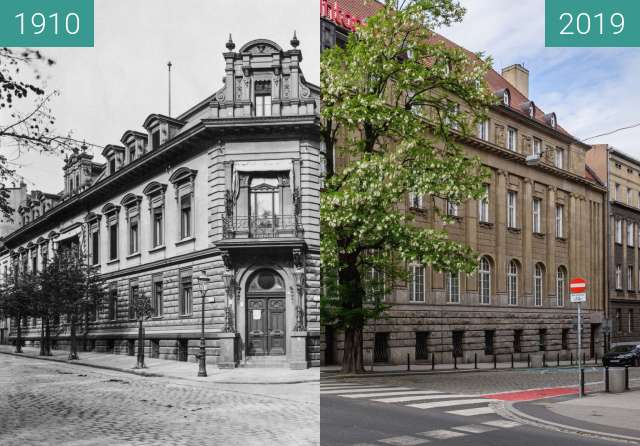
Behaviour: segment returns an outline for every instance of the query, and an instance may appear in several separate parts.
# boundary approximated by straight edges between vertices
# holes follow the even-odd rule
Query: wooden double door
[[[250,356],[281,355],[286,355],[286,333],[285,329],[286,313],[286,303],[284,294],[275,296],[247,296],[247,353]]]

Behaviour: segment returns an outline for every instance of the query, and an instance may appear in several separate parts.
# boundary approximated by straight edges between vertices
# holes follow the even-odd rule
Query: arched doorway
[[[246,289],[247,309],[246,319],[247,335],[247,356],[286,355],[286,329],[285,325],[286,315],[285,287],[282,277],[274,271],[269,269],[263,269],[254,273],[250,278]]]

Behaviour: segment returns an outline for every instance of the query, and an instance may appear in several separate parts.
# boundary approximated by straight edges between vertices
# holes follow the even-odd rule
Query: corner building
[[[298,369],[319,364],[319,188],[320,160],[318,87],[306,81],[300,67],[302,53],[295,35],[288,50],[265,38],[251,41],[236,51],[230,37],[224,57],[226,63],[222,88],[176,118],[153,113],[143,124],[144,131],[126,131],[118,144],[104,147],[105,164],[95,163],[85,149],[76,150],[64,166],[64,191],[53,196],[31,193],[21,206],[22,226],[7,236],[1,265],[6,273],[10,268],[38,270],[58,249],[77,249],[107,282],[107,301],[83,321],[78,335],[88,349],[133,355],[137,333],[131,302],[141,293],[152,298],[153,318],[144,322],[149,356],[176,360],[196,360],[204,290],[205,332],[208,361],[222,367],[269,362]],[[57,346],[68,343],[69,328],[63,315],[54,333]],[[27,320],[26,343],[39,341],[40,320]],[[211,280],[203,289],[198,279],[203,273]]]
[[[444,274],[421,264],[407,264],[408,281],[393,284],[384,302],[390,305],[385,318],[368,324],[364,337],[365,362],[404,364],[408,354],[411,362],[453,363],[454,357],[460,362],[487,361],[509,361],[512,353],[516,361],[531,359],[534,364],[542,364],[544,354],[548,360],[576,358],[577,326],[576,305],[569,300],[569,279],[583,276],[587,281],[588,301],[584,304],[583,345],[587,357],[601,356],[604,347],[602,329],[606,306],[605,243],[606,187],[586,165],[585,156],[590,147],[580,142],[561,127],[555,113],[544,113],[529,96],[529,72],[520,65],[511,65],[500,73],[490,70],[485,80],[501,102],[489,111],[489,119],[478,126],[475,135],[456,137],[469,156],[477,156],[490,172],[484,199],[456,205],[441,199],[410,194],[398,206],[413,214],[417,225],[445,229],[451,238],[467,245],[479,253],[478,268],[474,274]],[[337,27],[342,31],[321,37],[321,42],[330,42],[333,36],[349,32],[333,18],[364,11],[361,0],[350,0],[339,3],[341,10],[324,13],[322,30]],[[323,360],[325,364],[339,363],[342,355],[342,335],[328,325],[323,330]],[[435,207],[453,217],[453,224],[445,224],[435,211]],[[438,35],[447,46],[455,44]]]

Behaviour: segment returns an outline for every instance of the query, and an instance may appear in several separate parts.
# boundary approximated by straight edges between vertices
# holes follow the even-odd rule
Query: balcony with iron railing
[[[276,215],[265,217],[254,216],[244,217],[224,217],[223,222],[224,239],[262,239],[285,238],[297,238],[302,237],[302,228],[299,221],[299,217],[292,215]]]

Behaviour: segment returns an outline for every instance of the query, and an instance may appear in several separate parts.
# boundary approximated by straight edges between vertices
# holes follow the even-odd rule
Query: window
[[[464,331],[460,330],[452,331],[452,339],[453,353],[454,357],[462,357],[463,355],[464,332]]]
[[[109,228],[109,256],[110,260],[114,260],[118,258],[118,225],[117,221],[110,223]]]
[[[507,148],[512,151],[516,152],[517,150],[517,132],[516,128],[508,127],[507,138]]]
[[[556,224],[556,237],[559,238],[563,238],[564,234],[564,223],[563,225],[564,217],[564,206],[560,204],[556,205],[556,214],[555,218]]]
[[[513,191],[507,191],[507,226],[510,228],[517,228],[517,192]]]
[[[622,288],[622,276],[621,265],[616,265],[615,276],[616,288],[617,290],[621,290]]]
[[[429,338],[429,332],[416,332],[415,341],[415,358],[418,362],[418,360],[428,360],[429,358],[428,342]]]
[[[112,283],[110,286],[109,292],[108,313],[108,320],[117,320],[117,302],[118,292],[116,283]]]
[[[139,252],[139,241],[138,226],[138,222],[137,218],[130,220],[129,225],[129,254],[133,254]]]
[[[618,201],[620,196],[620,184],[616,183],[614,189],[614,201]]]
[[[629,265],[627,268],[627,290],[629,291],[633,290],[633,266]]]
[[[632,333],[633,331],[633,309],[628,309],[628,333]]]
[[[615,222],[615,243],[620,244],[622,244],[622,220],[618,219]]]
[[[620,333],[623,331],[622,322],[622,312],[620,308],[616,309],[616,317],[615,315],[616,321],[616,330],[619,334]]]
[[[385,301],[385,276],[384,271],[382,271],[376,267],[371,267],[368,271],[367,294],[369,297],[370,301]]]
[[[250,204],[251,222],[256,231],[264,231],[268,233],[276,228],[278,219],[280,215],[280,189],[278,179],[273,177],[256,177],[251,179],[250,186]]]
[[[153,283],[152,316],[157,317],[161,316],[163,312],[162,303],[163,305],[163,280],[161,276],[153,278]]]
[[[135,281],[130,282],[129,299],[129,311],[128,313],[129,319],[134,319],[136,316],[135,308],[139,295],[139,289],[138,285],[137,280],[133,280]]]
[[[157,206],[152,209],[152,220],[153,224],[152,231],[152,247],[159,247],[163,245],[163,214],[164,206]]]
[[[632,204],[633,196],[633,192],[631,188],[628,188],[627,191],[627,205],[631,206]]]
[[[478,208],[479,221],[485,223],[489,223],[489,198],[490,186],[485,184],[485,191],[484,196],[480,199],[478,203],[479,209]]]
[[[409,266],[409,302],[425,302],[425,269],[423,265],[414,264]]]
[[[91,259],[92,265],[96,265],[100,263],[99,256],[99,244],[100,246],[99,237],[99,231],[97,223],[91,233]]]
[[[456,103],[452,107],[451,114],[454,119],[450,122],[451,128],[454,130],[460,130],[460,125],[458,121],[461,117],[460,116],[460,105]]]
[[[460,301],[459,273],[446,273],[447,299],[449,303],[459,303]]]
[[[160,144],[160,134],[159,130],[152,132],[152,150],[159,148]]]
[[[560,148],[556,148],[555,153],[555,167],[560,168],[560,169],[564,168],[564,150]]]
[[[116,171],[116,162],[115,157],[111,157],[109,161],[109,170],[110,174],[114,174]],[[71,190],[73,190],[73,180],[71,180]]]
[[[628,222],[627,225],[627,246],[632,247],[634,246],[634,225],[632,222]]]
[[[515,330],[514,330],[513,351],[515,353],[521,353],[522,350],[521,345],[523,330],[521,329],[517,329]]]
[[[422,209],[423,205],[423,196],[420,194],[413,192],[409,192],[409,207],[415,209]]]
[[[485,330],[484,333],[484,351],[485,355],[493,355],[494,353],[494,348],[495,330]]]
[[[541,156],[542,154],[542,141],[538,138],[533,137],[533,155],[537,156]]]
[[[136,149],[135,145],[134,145],[129,148],[129,161],[130,163],[136,160]]]
[[[480,304],[490,304],[491,300],[491,264],[487,257],[482,257],[480,260],[478,276],[479,286]]]
[[[561,340],[561,350],[568,350],[569,348],[569,330],[568,328],[564,328],[562,329]]]
[[[539,263],[535,265],[534,272],[534,305],[538,306],[542,306],[543,302],[543,298],[544,284],[543,280],[544,276],[544,267]]]
[[[458,205],[449,201],[447,201],[447,215],[457,217],[459,212],[459,210]]]
[[[389,360],[389,333],[379,333],[375,333],[374,340],[374,362],[381,363],[387,363]]]
[[[538,198],[534,198],[532,202],[532,206],[533,228],[533,233],[541,233],[541,205],[542,201]]]
[[[509,305],[517,305],[518,297],[518,280],[519,270],[517,262],[512,259],[508,266],[507,277],[507,293],[508,297]]]
[[[505,89],[503,93],[503,99],[502,97],[503,103],[506,107],[510,106],[510,95],[509,91]]]
[[[561,267],[557,269],[556,286],[556,303],[558,307],[564,306],[564,301],[566,290],[566,273],[565,268]]]
[[[191,271],[181,271],[180,276],[179,305],[179,309],[180,315],[190,315],[192,312],[193,297],[192,294],[192,282]]]
[[[539,350],[542,351],[546,351],[546,341],[547,329],[539,329]]]
[[[188,193],[180,197],[180,206],[181,210],[180,215],[180,233],[181,239],[185,239],[191,237],[192,233],[192,193]]]
[[[266,116],[271,116],[271,106],[272,102],[271,89],[271,81],[259,81],[255,83],[255,115],[259,117]]]
[[[480,122],[477,125],[478,134],[478,138],[482,140],[487,141],[489,140],[489,122],[490,121],[487,120]]]

